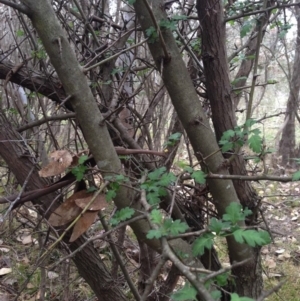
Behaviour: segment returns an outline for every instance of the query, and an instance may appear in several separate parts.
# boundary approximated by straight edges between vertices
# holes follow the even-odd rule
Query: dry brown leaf
[[[0,276],[2,276],[8,274],[12,272],[12,269],[10,268],[1,268],[0,271]]]
[[[93,211],[98,211],[104,209],[107,205],[105,194],[99,194],[95,199],[91,205],[89,205],[88,210]],[[76,199],[75,202],[80,208],[84,209],[91,200],[93,198],[94,194],[93,192],[91,193],[86,192],[86,196],[85,197]]]
[[[62,226],[68,223],[73,220],[81,213],[82,209],[77,206],[75,202],[75,201],[78,197],[82,198],[86,194],[82,194],[86,192],[84,191],[79,191],[72,195],[52,213],[49,219],[49,222],[52,226],[57,227]]]
[[[89,228],[94,222],[97,216],[97,211],[91,211],[89,212],[85,212],[77,222],[74,227],[73,230],[71,237],[69,241],[72,242],[79,238],[82,234],[88,230]]]
[[[42,168],[39,172],[40,177],[46,177],[55,176],[60,174],[64,172],[71,164],[73,159],[71,154],[66,150],[59,150],[51,153],[49,157],[50,161],[49,164]]]

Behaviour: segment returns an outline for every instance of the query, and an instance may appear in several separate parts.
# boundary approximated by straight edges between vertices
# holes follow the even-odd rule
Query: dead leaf
[[[99,194],[95,199],[92,204],[88,207],[88,210],[93,211],[98,211],[105,208],[107,205],[105,194]],[[86,197],[82,198],[79,198],[75,200],[76,205],[83,209],[84,209],[89,202],[90,202],[94,195],[94,193],[86,193]]]
[[[49,222],[52,226],[57,227],[62,226],[72,221],[73,220],[81,213],[82,209],[77,206],[75,202],[75,201],[78,197],[82,198],[83,194],[85,197],[85,191],[79,191],[72,195],[52,213],[49,219]]]
[[[60,150],[52,152],[49,156],[50,160],[49,164],[42,168],[39,172],[40,177],[46,177],[55,176],[60,174],[64,172],[71,164],[73,159],[72,160],[72,155],[66,150]]]
[[[269,259],[266,259],[265,263],[266,267],[270,269],[274,269],[276,266],[276,262],[271,258],[267,258]]]
[[[0,276],[8,274],[12,272],[12,269],[10,268],[1,268],[0,271]]]
[[[34,241],[31,235],[27,235],[23,237],[22,240],[22,244],[27,245],[25,244],[30,244]]]
[[[56,272],[50,271],[48,271],[48,278],[51,280],[58,278],[59,276]]]
[[[76,240],[78,238],[89,229],[89,228],[94,222],[97,216],[97,211],[87,211],[89,212],[85,212],[82,216],[77,222],[74,227],[73,230],[71,237],[69,241],[72,242]]]

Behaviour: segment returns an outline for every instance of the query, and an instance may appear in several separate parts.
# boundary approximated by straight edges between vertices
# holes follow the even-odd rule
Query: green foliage
[[[234,294],[231,294],[231,301],[254,301],[254,299],[246,297],[241,297],[236,294],[237,293],[232,293]]]
[[[179,221],[181,220],[176,220],[174,221],[170,218],[163,219],[163,217],[160,211],[156,209],[154,209],[150,214],[151,219],[154,224],[158,225],[158,229],[153,229],[148,232],[147,237],[149,239],[157,238],[158,239],[164,236],[175,236],[181,233],[183,233],[189,228],[187,224],[184,222]]]
[[[149,43],[153,43],[157,41],[158,39],[158,35],[157,31],[154,26],[152,26],[145,30],[146,35],[149,39],[149,41],[148,39]]]
[[[117,225],[121,222],[131,218],[134,214],[135,213],[134,209],[133,209],[129,207],[125,207],[115,213],[113,217],[111,218],[110,222],[113,226]]]
[[[72,174],[76,177],[76,181],[80,181],[82,180],[87,169],[87,166],[84,165],[85,161],[89,158],[87,157],[89,156],[83,155],[79,158],[78,163],[79,164],[71,169]]]
[[[184,170],[192,175],[190,177],[194,179],[196,183],[203,184],[207,183],[206,182],[206,176],[207,176],[203,171],[199,170],[194,171],[194,169],[192,167],[188,166],[184,166]]]
[[[16,35],[17,37],[21,37],[24,36],[24,31],[23,31],[19,29],[19,30],[16,31]]]
[[[160,197],[162,197],[166,195],[167,194],[166,187],[175,182],[176,178],[174,174],[172,173],[167,173],[165,167],[161,167],[149,173],[147,178],[145,182],[141,185],[141,188],[145,190],[146,192],[147,201],[152,205],[157,205],[160,201]]]
[[[246,80],[247,80],[247,77],[243,76],[244,77],[239,77],[232,81],[231,83],[234,87],[239,81]],[[244,59],[242,56],[242,59],[241,58],[240,56],[238,60],[239,61],[240,60],[243,60]]]
[[[280,38],[284,38],[288,32],[289,30],[290,29],[291,29],[293,25],[288,23],[284,23],[286,24],[280,24],[279,28],[280,27],[279,39]]]
[[[235,231],[234,230],[233,235],[236,241],[240,243],[245,243],[250,246],[253,247],[258,246],[262,246],[270,243],[271,239],[267,231],[259,231],[248,229],[250,230],[239,229]]]
[[[252,212],[246,208],[245,210],[242,210],[242,206],[240,204],[232,202],[225,210],[226,212],[227,213],[223,214],[223,220],[226,221],[231,222],[234,226],[237,222],[241,221],[245,221],[245,217],[249,216]]]
[[[175,31],[176,29],[176,24],[175,20],[172,20],[164,19],[160,21],[159,24],[160,28],[163,29],[168,29],[172,31]]]
[[[263,151],[263,140],[261,136],[261,133],[259,129],[250,129],[256,122],[254,119],[248,119],[243,126],[236,126],[233,130],[231,129],[224,132],[219,143],[221,147],[223,153],[234,149],[234,148],[243,146],[246,142],[246,138],[248,138],[248,143],[251,150],[257,154],[261,154]]]
[[[155,224],[156,224],[160,225],[163,221],[163,216],[161,212],[159,212],[161,211],[157,209],[153,209],[150,214],[151,221]]]
[[[174,133],[168,137],[168,141],[166,142],[164,146],[174,146],[180,139],[182,135],[181,133],[177,132],[175,133]]]
[[[88,192],[93,192],[97,191],[97,188],[94,186],[92,186],[88,188],[87,191]]]
[[[207,176],[203,171],[199,170],[195,171],[194,170],[191,174],[191,177],[196,181],[194,182],[201,184],[205,184],[206,182],[206,176]]]
[[[187,283],[186,283],[183,288],[179,290],[171,295],[171,300],[178,301],[193,300],[197,300],[196,295],[197,295],[197,291],[191,284]]]
[[[300,180],[300,171],[295,172],[292,176],[292,180],[294,181],[296,181]]]
[[[117,175],[109,176],[105,176],[104,179],[111,182],[110,183],[108,186],[108,190],[106,194],[106,199],[108,202],[115,198],[116,194],[119,189],[121,184],[125,182],[128,182],[129,180],[128,178],[121,174]]]
[[[133,5],[136,1],[137,0],[127,0],[127,1],[129,5]]]
[[[211,218],[210,221],[208,228],[210,231],[216,233],[216,235],[222,234],[221,233],[224,229],[229,228],[231,224],[229,222],[225,222],[221,220],[215,218]]]
[[[190,45],[192,49],[196,54],[200,55],[201,53],[202,48],[201,47],[201,40],[200,38],[196,38],[191,40]]]
[[[245,37],[251,30],[253,25],[253,20],[246,20],[242,26],[241,31],[240,29],[240,34],[241,38]]]
[[[201,236],[195,240],[193,244],[192,251],[194,256],[203,255],[204,253],[205,248],[207,249],[211,249],[213,245],[214,239],[215,236],[211,233],[206,233],[202,236]]]

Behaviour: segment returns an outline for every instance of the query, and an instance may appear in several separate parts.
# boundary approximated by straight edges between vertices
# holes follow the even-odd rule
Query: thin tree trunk
[[[279,145],[279,154],[282,155],[282,165],[292,164],[291,165],[295,162],[292,159],[296,157],[295,152],[296,143],[295,138],[295,122],[296,112],[298,108],[298,103],[300,87],[300,10],[296,5],[295,8],[297,23],[297,35],[295,53],[292,76],[290,84],[290,91],[285,116],[285,120],[288,120],[282,132],[281,139]]]
[[[1,144],[0,151],[0,155],[5,161],[9,168],[15,176],[19,184],[22,186],[33,168],[33,171],[26,187],[26,191],[34,190],[45,187],[48,183],[38,175],[38,171],[37,164],[34,157],[32,156],[21,135],[17,132],[14,129],[4,115],[0,111],[0,140]],[[108,301],[117,301],[126,300],[125,296],[117,285],[113,283],[113,280],[100,257],[92,245],[93,244],[88,244],[85,248],[76,254],[73,258],[73,260],[78,269],[79,273],[91,287],[99,300]],[[55,194],[50,194],[45,196],[41,199],[33,200],[32,201],[37,207],[41,215],[45,213],[56,196]],[[74,251],[84,242],[84,238],[80,238],[70,245],[70,249]],[[64,243],[68,243],[67,239]]]
[[[212,119],[216,134],[217,140],[220,140],[223,132],[229,129],[233,129],[237,124],[235,114],[235,105],[233,101],[230,81],[225,42],[226,36],[222,2],[221,0],[212,2],[208,0],[197,0],[197,8],[202,31],[203,59],[207,95],[211,105],[212,115]],[[248,263],[246,268],[244,267],[232,270],[235,276],[237,292],[243,296],[254,297],[258,297],[262,290],[262,273],[259,252],[253,249],[252,252],[251,262]],[[252,209],[256,208],[258,197],[250,182],[244,181],[233,181],[234,187],[242,205]],[[246,169],[242,156],[235,156],[231,166],[231,171],[233,174],[246,175]],[[232,254],[230,255],[231,263],[233,260]]]

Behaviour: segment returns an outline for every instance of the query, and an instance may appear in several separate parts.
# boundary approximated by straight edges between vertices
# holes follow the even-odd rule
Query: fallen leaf
[[[31,235],[27,235],[23,237],[22,240],[22,244],[27,245],[25,244],[30,244],[34,241],[33,240]]]
[[[64,172],[71,164],[73,159],[72,160],[72,155],[66,150],[59,150],[51,153],[49,157],[50,161],[49,164],[42,168],[39,172],[40,177],[46,177],[55,176],[60,174]]]
[[[276,262],[271,258],[269,258],[265,260],[265,264],[267,268],[272,269],[274,269],[276,266]]]
[[[1,247],[0,248],[0,252],[6,253],[10,251],[10,249],[9,248]]]
[[[94,211],[98,211],[105,208],[107,205],[105,194],[99,194],[95,199],[92,204],[88,207],[88,210]],[[76,199],[75,202],[80,208],[84,209],[94,196],[94,193],[86,193],[86,197]]]
[[[8,274],[12,272],[12,269],[10,268],[1,268],[0,271],[0,276]]]
[[[89,228],[94,222],[97,216],[97,211],[90,211],[84,213],[77,222],[74,227],[73,230],[71,237],[69,241],[72,242],[76,240],[78,238],[89,229]]]
[[[48,273],[48,278],[51,280],[58,278],[59,276],[56,272],[50,271]]]

